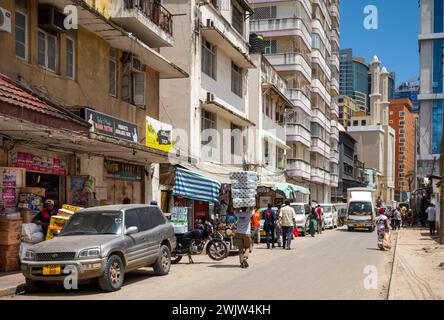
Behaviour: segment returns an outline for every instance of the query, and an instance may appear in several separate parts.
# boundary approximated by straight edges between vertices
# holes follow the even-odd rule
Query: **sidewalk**
[[[444,300],[444,245],[440,245],[437,241],[437,237],[431,238],[427,228],[415,228],[411,229],[403,229],[399,231],[395,254],[392,276],[388,300]]]
[[[25,278],[23,276],[21,272],[15,272],[13,273],[0,273],[0,297],[4,296],[8,296],[16,294],[16,292],[19,292],[22,286],[25,282]]]

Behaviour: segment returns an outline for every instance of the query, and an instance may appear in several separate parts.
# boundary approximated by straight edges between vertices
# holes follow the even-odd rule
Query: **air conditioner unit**
[[[65,15],[57,10],[57,9],[49,5],[39,5],[38,10],[38,23],[39,27],[45,30],[53,32],[65,32],[66,30],[64,26]]]
[[[215,98],[214,94],[210,92],[207,92],[207,102],[214,102]]]
[[[11,13],[11,12],[1,7],[0,8],[0,31],[2,31],[10,33],[12,32]]]
[[[214,21],[211,19],[207,19],[206,22],[206,26],[209,27],[214,27]]]

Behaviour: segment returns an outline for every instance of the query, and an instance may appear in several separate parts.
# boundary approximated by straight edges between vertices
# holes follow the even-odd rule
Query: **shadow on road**
[[[240,265],[236,264],[237,265],[230,265],[214,264],[216,265],[211,265],[208,267],[213,268],[228,268],[226,269],[235,268],[240,268]]]

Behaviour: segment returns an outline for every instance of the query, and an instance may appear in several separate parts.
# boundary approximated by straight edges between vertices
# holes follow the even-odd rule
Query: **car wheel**
[[[161,276],[166,275],[169,273],[171,265],[171,254],[169,249],[166,245],[162,245],[160,249],[159,257],[158,258],[153,266],[154,272],[157,276]]]
[[[106,262],[105,270],[103,274],[99,279],[99,284],[102,290],[109,292],[117,291],[120,290],[124,280],[124,265],[122,260],[119,256],[115,255],[111,255],[108,259],[107,264]]]

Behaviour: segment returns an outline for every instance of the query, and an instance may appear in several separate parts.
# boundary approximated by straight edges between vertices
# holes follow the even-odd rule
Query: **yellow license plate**
[[[60,275],[61,273],[61,266],[59,265],[48,265],[43,267],[43,275]]]
[[[358,228],[362,228],[366,226],[362,224],[361,224],[357,224],[356,227]]]

